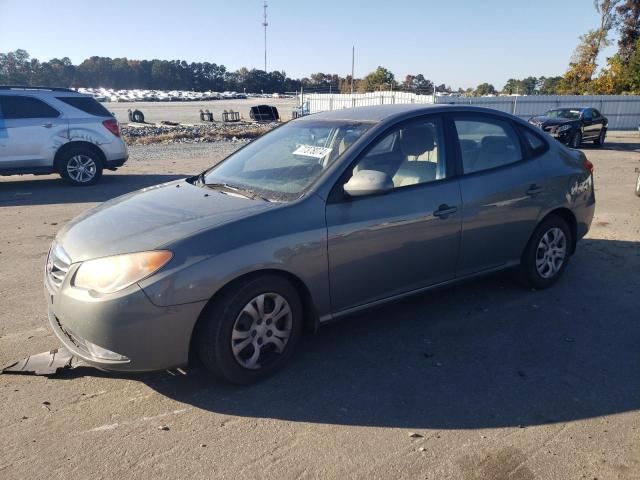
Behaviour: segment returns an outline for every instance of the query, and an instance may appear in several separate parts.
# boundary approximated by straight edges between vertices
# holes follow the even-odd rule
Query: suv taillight
[[[118,124],[117,120],[112,118],[113,119],[108,119],[102,122],[105,127],[106,128],[114,135],[118,137],[120,137],[119,125]]]

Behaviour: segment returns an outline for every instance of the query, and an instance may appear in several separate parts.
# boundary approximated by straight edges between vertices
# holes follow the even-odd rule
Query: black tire
[[[581,146],[582,142],[582,134],[580,130],[577,130],[571,138],[569,144],[571,148],[577,149]]]
[[[606,133],[606,129],[604,128],[602,128],[597,139],[594,140],[594,144],[597,146],[603,146],[605,141]]]
[[[547,288],[557,281],[563,274],[570,259],[573,242],[572,233],[567,223],[562,217],[555,215],[551,215],[540,223],[529,241],[522,256],[519,271],[519,277],[525,286],[536,289],[543,289]],[[540,273],[536,263],[540,255],[544,250],[540,247],[543,236],[554,229],[560,229],[564,235],[565,254],[561,266],[549,277],[544,276]]]
[[[205,121],[205,114],[202,112],[200,112],[200,121]]]
[[[103,171],[103,164],[101,156],[93,149],[81,146],[70,148],[60,155],[56,162],[56,168],[61,177],[68,183],[73,186],[88,186],[93,185],[98,182],[102,175]],[[81,162],[86,170],[83,174],[77,170]]]
[[[144,116],[142,112],[138,110],[134,110],[132,113],[132,120],[135,122],[140,123],[144,123]]]
[[[303,311],[300,297],[295,287],[279,275],[265,274],[250,279],[245,283],[237,283],[227,288],[207,306],[201,317],[195,333],[194,345],[197,355],[206,368],[219,378],[235,384],[248,385],[261,380],[273,374],[284,366],[290,358],[301,336],[303,328]],[[290,335],[281,353],[266,351],[267,360],[256,369],[245,368],[236,358],[232,349],[232,335],[236,322],[241,321],[241,312],[254,299],[263,294],[276,294],[284,298],[290,307],[291,314]],[[261,338],[255,336],[255,323],[245,330],[250,331],[252,338]],[[256,348],[253,340],[246,346],[250,353]],[[266,342],[260,348],[268,347]],[[267,329],[268,321],[262,329]],[[265,303],[264,311],[269,310]]]
[[[640,197],[640,175],[639,173],[636,183],[636,187],[635,192],[636,196]]]

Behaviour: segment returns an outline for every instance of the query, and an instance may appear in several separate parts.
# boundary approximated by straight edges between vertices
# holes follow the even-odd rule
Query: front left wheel
[[[245,385],[251,384],[271,375],[284,366],[289,360],[302,334],[303,318],[303,311],[299,294],[292,284],[281,276],[269,274],[252,278],[245,283],[236,283],[225,290],[205,310],[195,333],[195,346],[197,355],[206,368],[219,378],[233,383]]]
[[[581,147],[583,137],[582,136],[582,132],[579,130],[574,133],[569,142],[569,146],[574,149],[577,149]]]

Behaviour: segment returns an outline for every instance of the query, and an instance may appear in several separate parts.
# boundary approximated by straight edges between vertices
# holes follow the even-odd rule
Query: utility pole
[[[354,71],[355,51],[355,46],[352,46],[352,60],[351,79],[351,94],[353,94],[354,88]]]
[[[264,0],[263,8],[263,12],[264,20],[262,24],[264,28],[264,71],[267,72],[267,29],[268,25],[267,18],[267,9],[268,5],[266,0]]]

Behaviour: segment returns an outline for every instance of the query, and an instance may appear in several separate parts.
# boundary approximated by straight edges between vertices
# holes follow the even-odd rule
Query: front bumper
[[[68,282],[75,272],[72,266],[66,279],[57,291],[45,280],[45,293],[47,298],[49,323],[56,336],[72,353],[92,365],[105,370],[138,372],[159,370],[184,366],[188,363],[191,337],[196,322],[206,302],[200,302],[167,307],[159,307],[153,304],[138,285],[133,285],[116,294],[96,296],[87,291],[72,287]],[[91,355],[87,342],[124,356],[127,360],[109,360]]]
[[[554,131],[550,131],[546,132],[548,133],[553,137],[562,143],[566,145],[569,144],[570,140],[572,137],[572,130],[566,130],[559,133]]]

